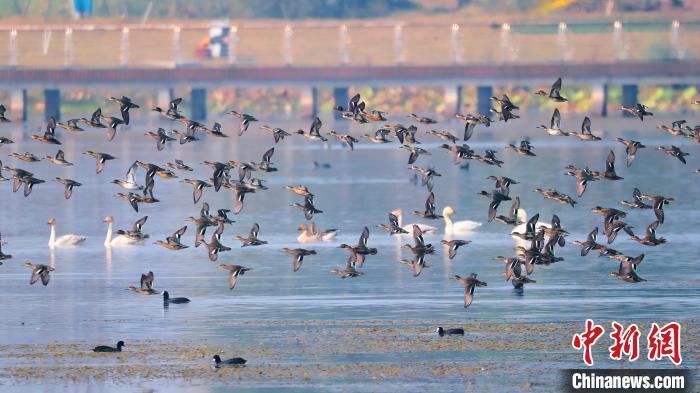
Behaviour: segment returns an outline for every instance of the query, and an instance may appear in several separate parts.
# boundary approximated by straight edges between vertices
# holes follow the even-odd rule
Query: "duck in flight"
[[[538,90],[533,94],[546,97],[556,102],[567,102],[568,100],[560,95],[560,91],[562,86],[562,79],[560,76],[552,85],[548,94],[545,90]]]

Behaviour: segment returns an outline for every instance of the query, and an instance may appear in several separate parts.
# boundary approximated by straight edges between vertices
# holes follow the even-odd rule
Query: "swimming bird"
[[[674,198],[662,196],[653,196],[645,194],[641,194],[640,197],[651,202],[652,202],[652,206],[654,210],[655,215],[658,221],[662,224],[664,223],[664,213],[663,206],[669,204],[675,200]]]
[[[443,218],[443,216],[435,214],[435,196],[433,192],[430,192],[426,200],[424,207],[424,211],[412,211],[411,214],[419,216],[425,219],[434,219]],[[447,222],[446,227],[447,229]]]
[[[455,209],[449,206],[445,206],[442,212],[442,216],[445,222],[444,234],[448,235],[468,233],[483,225],[479,222],[468,220],[459,221],[453,222],[450,217],[455,213]]]
[[[166,307],[170,304],[182,304],[189,303],[190,299],[183,297],[179,297],[171,298],[167,290],[163,292],[163,296],[164,306],[167,306]]]
[[[76,181],[70,179],[64,178],[60,178],[56,177],[54,180],[59,183],[64,185],[64,195],[65,199],[69,199],[72,195],[74,187],[78,187],[82,185],[82,184]]]
[[[332,240],[336,236],[339,231],[337,229],[323,230],[325,231],[316,230],[315,222],[311,222],[309,226],[305,224],[301,224],[298,229],[302,233],[297,237],[297,241],[301,243],[307,243],[321,241],[328,241]]]
[[[52,144],[61,145],[61,142],[55,137],[56,121],[54,117],[50,117],[47,124],[45,133],[41,136],[42,135],[31,135],[31,139],[37,140],[48,144]]]
[[[614,164],[615,160],[615,155],[613,150],[611,149],[606,159],[606,168],[604,172],[593,171],[591,175],[600,179],[609,180],[620,180],[625,179],[617,175],[616,173]]]
[[[0,233],[0,265],[2,265],[2,263],[1,261],[12,258],[12,255],[3,253],[2,251],[2,247],[3,243],[2,240],[2,236]]]
[[[446,335],[464,335],[464,329],[460,328],[452,328],[444,329],[441,327],[437,327],[435,331],[440,337],[442,337]]]
[[[242,266],[238,265],[233,265],[219,264],[218,267],[229,271],[229,286],[230,290],[234,289],[237,281],[238,277],[243,275],[252,269]]]
[[[116,157],[106,153],[101,153],[88,150],[82,154],[90,155],[97,160],[96,165],[96,173],[100,174],[103,170],[107,161],[116,159]]]
[[[262,125],[260,128],[265,130],[271,133],[276,144],[277,143],[285,138],[284,137],[288,136],[292,135],[291,134],[280,128],[274,128],[266,125]]]
[[[676,158],[684,164],[686,164],[686,159],[683,157],[690,155],[689,153],[684,153],[686,152],[681,151],[681,149],[674,145],[673,145],[669,147],[661,146],[657,147],[657,150],[659,150]]]
[[[541,125],[536,128],[541,128],[546,131],[549,135],[556,136],[569,136],[571,133],[561,130],[561,118],[560,111],[556,108],[555,108],[550,122],[550,126]]]
[[[520,146],[517,146],[513,144],[507,144],[509,145],[505,148],[512,150],[521,155],[528,156],[536,156],[536,154],[532,151],[533,147],[530,143],[530,142],[526,140],[522,140],[519,145]]]
[[[608,276],[614,277],[620,280],[633,283],[648,281],[638,276],[637,269],[639,265],[644,258],[644,254],[640,254],[638,257],[634,258],[623,256],[619,257],[620,262],[618,272],[611,272]]]
[[[45,156],[44,159],[49,161],[57,165],[66,166],[73,166],[74,164],[70,162],[68,162],[65,158],[64,151],[59,149],[56,154],[55,157],[49,156]]]
[[[242,136],[242,135],[248,128],[250,123],[258,121],[258,119],[251,115],[244,113],[240,113],[234,110],[232,110],[227,112],[227,114],[231,115],[240,119],[239,131],[238,136]]]
[[[148,274],[142,274],[140,281],[140,286],[141,287],[137,288],[133,286],[130,286],[126,289],[143,295],[151,295],[160,294],[160,292],[153,290],[152,285],[153,285],[154,275],[152,271],[149,271]]]
[[[154,244],[160,245],[168,249],[177,251],[190,247],[181,243],[181,238],[187,230],[187,226],[183,226],[175,232],[170,236],[166,238],[166,241],[157,240]]]
[[[120,104],[120,111],[122,116],[122,120],[124,124],[128,125],[130,120],[129,111],[131,109],[137,109],[141,107],[138,105],[133,103],[129,97],[123,96],[121,98],[111,97],[107,100],[116,102]]]
[[[52,267],[42,264],[25,263],[23,266],[32,270],[32,273],[29,284],[32,285],[40,279],[44,286],[48,285],[50,278],[50,272],[56,270]]]
[[[641,192],[638,188],[634,188],[633,195],[633,199],[629,201],[625,200],[620,200],[619,203],[626,206],[633,208],[646,209],[650,209],[653,207],[643,202],[641,196]]]
[[[456,255],[457,249],[462,246],[467,245],[471,243],[471,241],[465,240],[440,240],[440,243],[448,247],[449,259],[453,259]]]
[[[119,340],[121,341],[118,341],[116,347],[104,346],[106,345],[97,346],[93,348],[93,352],[103,353],[112,352],[122,352],[122,347],[124,347],[125,346],[124,341]]]
[[[71,234],[56,237],[56,220],[52,218],[46,223],[51,226],[50,238],[48,244],[51,249],[59,247],[71,247],[79,245],[86,241],[87,237],[79,235]]]
[[[424,155],[430,155],[432,154],[428,151],[424,149],[417,147],[407,145],[403,145],[399,147],[406,150],[410,153],[408,161],[408,164],[414,164],[419,157],[419,156]]]
[[[469,277],[460,277],[459,275],[455,275],[452,277],[463,285],[465,289],[464,300],[464,308],[468,308],[472,304],[475,287],[486,287],[487,283],[477,279],[477,273],[471,273]]]
[[[239,235],[235,236],[235,239],[240,241],[242,243],[241,247],[252,246],[257,246],[267,244],[267,241],[261,240],[258,237],[259,232],[260,228],[258,223],[254,223],[252,228],[247,238],[243,238],[243,237]]]
[[[656,237],[656,231],[660,223],[657,219],[647,227],[644,238],[640,238],[634,235],[629,238],[643,245],[650,246],[654,246],[666,243],[666,239],[662,237]]]
[[[149,131],[144,134],[150,136],[157,142],[156,145],[158,151],[162,151],[165,147],[167,142],[175,141],[177,139],[172,137],[168,136],[163,128],[158,128],[156,132]]]
[[[117,236],[113,238],[112,229],[114,220],[112,216],[108,216],[103,219],[103,222],[109,223],[106,237],[104,243],[105,247],[119,247],[130,246],[143,243],[149,236],[148,234],[144,234],[140,231],[147,220],[148,216],[145,216],[135,222],[130,231],[125,231],[121,230],[117,231]]]
[[[294,272],[298,271],[301,267],[304,257],[308,255],[315,255],[318,253],[314,250],[310,250],[301,248],[290,249],[285,247],[279,251],[284,252],[294,256],[293,269]]]
[[[213,367],[218,368],[224,366],[233,366],[244,365],[246,362],[246,360],[242,358],[238,357],[230,359],[224,360],[221,359],[219,355],[214,355],[213,360],[215,366]]]
[[[640,103],[636,103],[634,107],[621,106],[620,109],[621,111],[629,113],[638,118],[642,121],[644,120],[644,116],[653,116],[653,113],[649,112],[648,107]]]
[[[623,137],[619,137],[615,140],[625,145],[626,149],[626,161],[627,167],[630,167],[637,153],[639,148],[645,148],[646,146],[641,143],[642,142],[621,138]]]
[[[568,133],[569,136],[574,136],[584,141],[597,141],[601,140],[601,138],[592,134],[591,129],[591,122],[590,118],[586,116],[583,120],[580,133],[572,132]]]
[[[560,76],[552,85],[548,94],[545,90],[538,90],[533,94],[547,97],[556,102],[567,102],[568,100],[560,95],[560,92],[562,84],[562,79]]]

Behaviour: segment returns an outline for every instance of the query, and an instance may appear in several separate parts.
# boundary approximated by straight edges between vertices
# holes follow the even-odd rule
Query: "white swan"
[[[523,222],[516,226],[511,232],[511,234],[515,232],[519,233],[523,233],[526,231],[527,221],[528,220],[526,211],[523,208],[519,208],[516,215],[516,220]],[[515,247],[519,246],[524,248],[529,249],[531,245],[531,241],[522,239],[522,238],[515,236],[511,236],[515,241]],[[538,220],[535,226],[536,229],[542,226],[549,228],[551,228],[551,224],[546,222]]]
[[[413,232],[413,226],[414,224],[418,226],[424,234],[433,234],[437,232],[437,228],[426,224],[418,223],[414,223],[404,224],[402,218],[402,208],[398,208],[391,211],[391,213],[397,217],[398,221],[398,226],[407,231],[410,236]]]
[[[51,227],[50,238],[48,244],[50,248],[73,247],[79,245],[85,241],[87,237],[79,235],[71,234],[61,236],[57,238],[56,235],[56,221],[53,217],[47,222]]]
[[[444,231],[446,235],[453,234],[461,234],[468,233],[481,226],[482,223],[474,221],[466,220],[454,222],[449,217],[454,214],[455,210],[451,206],[447,206],[443,209],[442,213],[445,223],[445,227]]]
[[[317,231],[314,223],[312,222],[309,229],[306,224],[301,224],[298,230],[302,232],[298,237],[297,241],[301,243],[307,243],[323,241],[329,241],[333,239],[339,231],[335,229],[324,231]]]
[[[122,234],[118,234],[114,238],[112,234],[113,230],[113,216],[108,216],[103,219],[103,222],[109,222],[106,238],[104,243],[105,247],[120,247],[131,246],[143,243],[146,239],[137,239],[126,236]]]

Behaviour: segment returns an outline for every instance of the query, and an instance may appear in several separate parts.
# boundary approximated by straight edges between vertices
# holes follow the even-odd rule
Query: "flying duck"
[[[587,240],[583,242],[574,239],[571,243],[582,248],[580,252],[581,256],[586,256],[590,251],[598,248],[599,246],[596,240],[598,232],[598,226],[587,235]]]
[[[592,134],[591,129],[591,122],[590,118],[586,116],[583,120],[580,133],[574,133],[576,132],[569,133],[570,136],[574,136],[584,141],[597,141],[601,140],[601,138]]]
[[[640,197],[651,202],[654,210],[655,215],[658,221],[662,224],[664,223],[664,213],[663,206],[669,204],[674,201],[674,198],[667,197],[663,196],[654,196],[643,194],[641,194]]]
[[[96,165],[96,173],[101,173],[105,166],[106,161],[116,159],[116,157],[106,153],[101,153],[88,150],[82,154],[90,155],[97,160]]]
[[[281,140],[283,140],[285,136],[290,136],[291,134],[280,128],[274,128],[266,125],[262,125],[260,128],[265,130],[271,133],[275,142],[276,143],[277,143]]]
[[[568,132],[566,132],[561,129],[561,118],[560,111],[556,108],[555,108],[550,122],[550,126],[541,125],[536,128],[541,128],[546,131],[549,135],[556,136],[568,136],[571,134]]]
[[[44,159],[49,161],[57,165],[66,166],[73,166],[74,164],[66,160],[64,155],[64,151],[59,149],[56,154],[55,157],[49,156],[45,156]]]
[[[212,185],[206,181],[194,179],[183,179],[181,182],[190,184],[194,187],[193,196],[193,202],[194,204],[198,203],[203,193],[203,189],[208,187],[212,187]]]
[[[518,212],[520,209],[520,199],[517,195],[509,211],[507,216],[499,215],[494,218],[497,221],[503,223],[507,225],[517,225],[521,223],[518,219]]]
[[[625,145],[626,149],[626,161],[627,167],[630,167],[636,155],[637,151],[641,148],[647,147],[640,142],[619,137],[615,140]]]
[[[307,195],[304,199],[304,204],[295,203],[288,205],[291,206],[296,207],[303,212],[306,219],[311,220],[314,214],[323,213],[323,211],[316,208],[314,205],[313,197]]]
[[[122,116],[122,120],[124,124],[128,125],[130,120],[129,111],[131,109],[137,109],[141,107],[138,105],[133,103],[129,97],[123,96],[121,98],[111,97],[107,100],[116,102],[120,104],[120,111]]]
[[[293,269],[294,272],[298,271],[301,267],[304,257],[308,255],[315,255],[318,253],[314,250],[310,250],[301,248],[290,249],[288,248],[283,248],[279,251],[287,253],[294,256]]]
[[[432,130],[427,130],[426,133],[429,134],[437,136],[443,140],[449,141],[453,144],[457,142],[458,138],[454,135],[448,131],[442,131],[434,130],[430,129]]]
[[[183,161],[179,159],[175,159],[173,163],[169,163],[171,162],[166,163],[166,166],[172,169],[180,170],[185,171],[193,171],[193,168],[192,168],[184,163]]]
[[[49,273],[55,270],[54,268],[46,265],[41,264],[25,263],[23,266],[32,270],[32,273],[29,284],[32,285],[40,279],[44,286],[48,285],[50,278]]]
[[[227,114],[231,115],[240,119],[239,131],[238,136],[242,136],[243,134],[248,128],[251,122],[255,122],[259,120],[250,114],[240,113],[234,110],[232,110],[227,112]]]
[[[589,168],[587,167],[583,169],[577,168],[572,165],[570,165],[565,168],[568,170],[565,174],[576,178],[577,194],[579,198],[582,196],[586,189],[588,182],[593,181],[598,179],[593,175]]]
[[[617,272],[612,272],[608,275],[623,281],[633,283],[643,282],[648,281],[638,276],[637,272],[637,268],[644,258],[644,254],[640,254],[637,258],[633,258],[625,256],[621,256],[615,259],[620,260],[619,268]]]
[[[210,135],[214,137],[223,138],[228,137],[228,135],[222,132],[221,129],[222,125],[220,124],[221,123],[215,122],[212,127],[213,128],[209,129],[203,126],[203,130],[209,135]]]
[[[464,300],[464,308],[468,308],[471,304],[473,302],[473,298],[475,287],[486,287],[487,283],[477,279],[477,273],[471,273],[469,277],[465,277],[463,278],[458,275],[454,275],[453,278],[455,279],[463,285],[465,289]]]
[[[544,198],[556,201],[563,204],[567,204],[571,206],[571,207],[575,207],[576,202],[573,198],[568,195],[551,188],[546,190],[539,188],[535,188],[534,191],[541,194]]]
[[[689,155],[689,153],[682,152],[677,146],[673,145],[669,147],[661,146],[657,147],[657,150],[663,151],[665,153],[677,158],[680,161],[684,164],[686,164],[686,160],[684,157]]]
[[[156,132],[149,131],[144,134],[152,137],[156,142],[156,146],[158,151],[162,151],[165,147],[167,142],[175,141],[177,139],[167,135],[165,130],[162,128],[158,128]]]
[[[57,125],[54,117],[50,117],[46,127],[46,130],[43,136],[37,135],[31,135],[31,139],[34,139],[48,144],[52,144],[61,145],[61,143],[55,136],[55,130]]]
[[[556,102],[567,102],[568,100],[560,95],[560,92],[562,84],[562,79],[560,76],[552,85],[548,94],[545,90],[538,90],[533,94],[547,97]]]
[[[391,235],[400,234],[408,234],[408,231],[399,226],[398,218],[394,213],[389,213],[389,225],[381,224],[376,225]]]
[[[354,150],[354,143],[358,143],[359,141],[355,138],[348,134],[341,134],[335,131],[331,130],[326,135],[333,136],[341,142],[351,150],[351,151]]]
[[[18,152],[13,152],[8,156],[16,158],[22,161],[30,163],[42,161],[41,160],[33,154],[29,152],[26,152],[22,154],[16,153]]]
[[[536,154],[532,151],[533,147],[530,143],[530,142],[526,140],[522,140],[519,145],[520,146],[517,146],[513,144],[507,144],[509,145],[505,148],[512,150],[521,155],[528,156],[536,156]]]
[[[443,216],[435,214],[435,196],[433,192],[430,192],[426,200],[425,205],[425,211],[412,211],[411,214],[419,216],[425,219],[436,219],[443,218]]]
[[[78,125],[81,120],[79,119],[69,119],[64,123],[58,122],[57,124],[58,126],[71,132],[78,132],[83,131],[85,130]]]
[[[187,226],[183,226],[175,232],[170,236],[166,238],[166,241],[157,240],[154,244],[160,245],[168,249],[177,251],[190,247],[181,243],[181,238],[187,230]]]
[[[59,183],[64,185],[64,195],[65,199],[70,199],[70,196],[71,198],[73,192],[73,188],[76,187],[81,186],[82,184],[76,181],[69,179],[56,177],[54,180]]]
[[[313,121],[307,134],[303,130],[299,129],[296,133],[311,141],[317,141],[326,142],[328,139],[324,137],[320,134],[320,130],[322,123],[320,119],[317,116]]]
[[[644,120],[644,116],[653,116],[653,114],[646,109],[650,109],[643,104],[637,103],[634,107],[620,106],[620,110],[631,114],[638,118],[642,121]]]
[[[457,249],[462,246],[467,245],[471,243],[471,241],[465,240],[440,240],[440,243],[448,247],[449,257],[450,260],[454,258],[456,255]]]
[[[613,150],[611,149],[606,159],[606,168],[604,172],[593,171],[591,175],[600,179],[609,180],[620,180],[625,179],[617,175],[616,173],[614,164],[615,160],[615,155]]]
[[[247,238],[242,238],[244,237],[238,235],[234,238],[242,243],[241,247],[252,246],[257,246],[267,244],[267,241],[261,240],[258,237],[259,232],[260,228],[258,223],[254,223],[252,228]]]
[[[410,153],[408,161],[408,164],[414,164],[420,155],[431,155],[431,153],[424,149],[417,147],[407,145],[403,145],[399,147],[406,150]]]
[[[101,119],[107,121],[107,132],[106,137],[108,141],[112,141],[116,135],[118,125],[126,123],[123,120],[115,117],[101,115]]]
[[[640,238],[636,236],[631,236],[630,239],[636,241],[641,244],[647,246],[654,246],[666,243],[666,239],[662,237],[656,237],[656,231],[660,223],[657,219],[647,227],[644,238]]]
[[[408,115],[408,117],[413,118],[417,123],[424,124],[433,124],[437,123],[437,121],[431,118],[418,116],[414,113],[412,113]]]
[[[627,206],[633,208],[646,209],[650,209],[653,207],[643,202],[641,196],[641,192],[638,188],[634,188],[633,194],[633,198],[631,201],[625,200],[621,200],[618,202],[624,206]]]
[[[218,267],[229,271],[229,286],[230,290],[234,289],[238,277],[243,275],[252,269],[242,266],[238,265],[233,265],[219,264]]]

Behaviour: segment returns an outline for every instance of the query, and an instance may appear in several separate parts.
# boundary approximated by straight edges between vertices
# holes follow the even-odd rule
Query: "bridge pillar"
[[[205,120],[207,117],[207,92],[205,88],[192,88],[191,93],[191,115],[194,120]]]
[[[302,114],[305,118],[315,118],[318,114],[318,90],[315,86],[307,89],[302,89],[300,100],[300,106]]]
[[[172,99],[174,99],[174,93],[172,88],[158,89],[157,100],[157,105],[164,110],[169,109],[169,104]]]
[[[27,89],[16,89],[11,91],[10,103],[10,107],[11,119],[15,121],[27,121]]]
[[[477,86],[477,112],[481,114],[488,115],[491,108],[491,104],[490,99],[493,95],[493,88],[490,86]]]
[[[622,104],[626,106],[634,106],[638,101],[638,85],[622,85]],[[623,116],[628,117],[633,116],[627,112],[623,112]]]
[[[592,109],[592,113],[603,117],[607,117],[608,90],[608,84],[601,84],[599,85],[593,85],[591,93]]]
[[[51,117],[53,117],[57,120],[60,120],[60,90],[56,89],[45,89],[44,92],[45,106],[44,110],[45,114],[45,120],[47,120]]]
[[[461,84],[456,86],[445,86],[444,88],[445,110],[445,114],[450,117],[454,116],[455,114],[459,113],[462,105],[462,88]]]
[[[334,103],[334,107],[342,106],[346,111],[349,100],[349,91],[348,87],[335,87],[333,90]],[[340,113],[335,110],[335,118],[340,120],[341,116]]]

